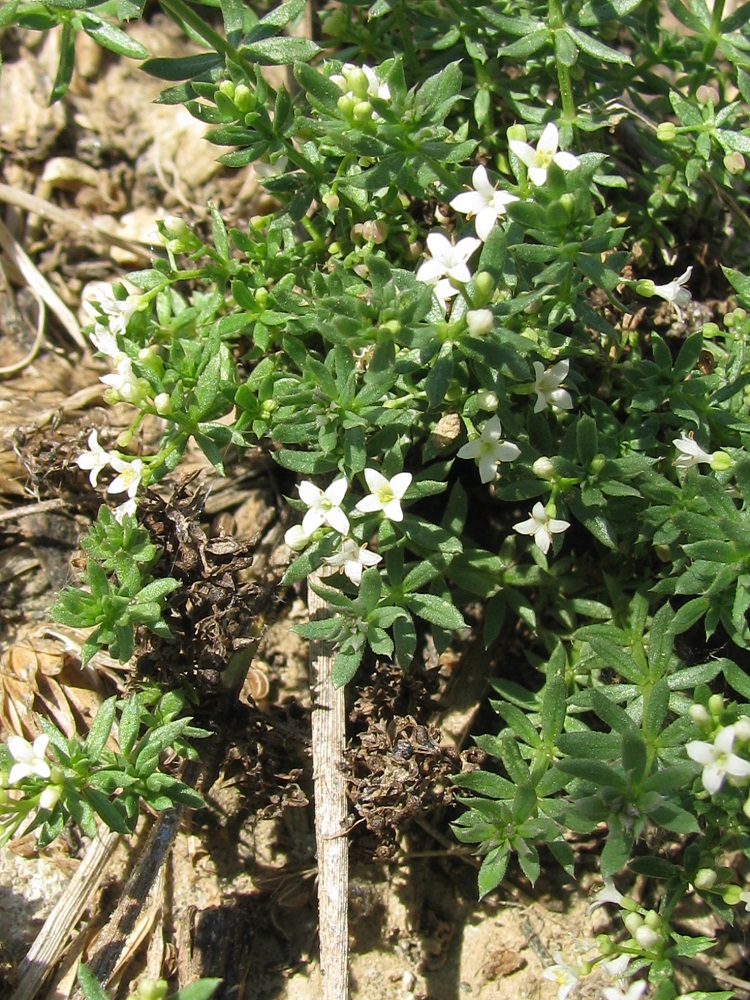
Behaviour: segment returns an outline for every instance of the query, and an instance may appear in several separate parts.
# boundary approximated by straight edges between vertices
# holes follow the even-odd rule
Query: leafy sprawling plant
[[[211,209],[211,232],[170,216],[159,224],[165,256],[100,297],[91,343],[110,363],[108,398],[133,404],[133,423],[112,452],[92,438],[77,463],[92,477],[115,470],[106,493],[128,497],[89,532],[83,587],[63,591],[53,613],[70,624],[94,627],[84,655],[103,645],[126,659],[136,623],[163,634],[162,612],[176,581],[150,576],[156,555],[137,523],[139,491],[175,471],[191,438],[219,470],[226,450],[260,446],[300,480],[288,503],[303,516],[286,536],[295,556],[284,579],[300,581],[324,564],[336,569],[320,590],[334,616],[298,627],[301,635],[335,642],[337,683],[351,682],[366,654],[393,658],[408,671],[427,629],[440,649],[480,606],[488,647],[522,622],[530,637],[523,677],[493,679],[500,732],[475,737],[490,756],[488,768],[458,778],[467,806],[454,831],[482,853],[481,893],[499,884],[513,855],[533,882],[548,852],[573,874],[571,835],[604,831],[600,867],[606,880],[631,871],[658,881],[657,906],[648,912],[608,884],[602,899],[624,912],[622,938],[602,940],[579,970],[559,965],[551,973],[565,996],[573,977],[600,964],[619,981],[644,971],[658,1000],[679,995],[678,960],[711,947],[712,939],[684,937],[670,923],[677,902],[695,893],[724,921],[749,897],[724,863],[732,850],[746,853],[750,748],[747,611],[750,601],[748,358],[750,279],[746,274],[750,66],[749,4],[725,15],[723,2],[668,0],[670,15],[645,0],[457,4],[447,0],[345,2],[320,12],[321,45],[283,33],[303,11],[303,0],[292,0],[262,16],[232,0],[220,0],[221,28],[180,0],[159,0],[202,51],[176,59],[148,59],[142,67],[170,84],[159,100],[184,106],[205,124],[227,167],[262,164],[262,183],[279,208],[232,229]],[[6,4],[3,21],[41,30],[60,24],[63,42],[56,97],[70,80],[73,35],[80,29],[136,58],[110,20],[143,14],[137,4],[92,5]],[[147,414],[163,420],[162,442],[153,454],[129,454],[133,433]],[[290,64],[289,84],[271,88],[262,66]],[[43,774],[17,776],[7,779],[28,801]],[[692,304],[689,284],[713,293],[705,309]],[[668,856],[661,846],[672,839],[685,848]],[[629,985],[628,997],[645,992],[644,978]]]

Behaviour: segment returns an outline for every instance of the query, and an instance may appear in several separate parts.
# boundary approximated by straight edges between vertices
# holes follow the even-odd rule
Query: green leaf
[[[56,76],[51,92],[50,103],[55,103],[66,93],[70,84],[75,64],[75,30],[69,22],[63,22],[60,38],[60,49],[58,65]]]
[[[113,696],[104,701],[100,706],[83,745],[86,753],[92,761],[97,761],[110,735],[114,721],[117,697]]]
[[[411,611],[426,621],[451,631],[457,629],[465,627],[466,623],[460,612],[447,600],[432,594],[411,594],[406,598],[406,602]]]
[[[124,57],[142,60],[147,59],[149,54],[147,49],[120,28],[102,19],[96,18],[90,14],[85,14],[82,19],[83,28],[86,33],[104,48]]]
[[[203,978],[183,988],[173,995],[169,1000],[208,1000],[224,980],[216,978]]]
[[[623,65],[632,65],[632,61],[627,53],[610,47],[588,34],[568,24],[567,31],[580,49],[599,63],[607,63]]]
[[[349,653],[339,652],[337,655],[332,668],[332,677],[335,688],[344,687],[355,675],[363,656],[363,650],[362,649]]]
[[[307,62],[320,51],[320,47],[312,40],[301,38],[280,37],[262,40],[243,45],[240,49],[240,53],[244,58],[262,65],[282,65]]]
[[[109,829],[120,834],[127,835],[131,830],[122,813],[110,800],[107,796],[95,788],[89,786],[83,789],[81,793],[89,805],[102,820]]]
[[[140,68],[149,74],[158,78],[171,81],[189,80],[201,76],[221,67],[223,63],[222,57],[214,53],[203,53],[179,58],[155,58],[146,60]]]
[[[87,1000],[109,1000],[108,996],[102,988],[93,974],[85,964],[80,964],[77,971],[77,978],[86,999]]]
[[[490,851],[483,860],[478,876],[478,882],[479,898],[481,899],[500,884],[506,873],[510,855],[508,849],[504,844]]]

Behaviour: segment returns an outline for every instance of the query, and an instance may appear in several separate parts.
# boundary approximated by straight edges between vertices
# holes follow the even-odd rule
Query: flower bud
[[[628,912],[623,918],[623,923],[633,938],[637,932],[640,929],[644,922],[642,916],[636,912]]]
[[[708,702],[708,709],[714,719],[718,719],[724,710],[724,698],[719,694],[714,694],[709,697]]]
[[[129,428],[119,434],[116,441],[118,447],[125,449],[132,443],[133,437],[133,429]]]
[[[39,798],[38,805],[40,810],[53,810],[61,798],[63,788],[61,784],[49,784],[42,792]]]
[[[696,874],[693,880],[694,887],[698,890],[706,890],[710,889],[716,884],[717,878],[717,874],[715,870],[708,868],[701,868]]]
[[[202,243],[183,220],[170,214],[160,224],[160,230],[163,234],[162,238],[167,248],[174,253],[188,253],[201,249]]]
[[[255,305],[260,309],[266,309],[269,297],[267,288],[259,288],[254,293]]]
[[[310,538],[303,530],[301,524],[297,524],[287,530],[284,537],[285,544],[294,551],[302,551],[308,545]]]
[[[354,100],[349,95],[345,94],[337,100],[337,107],[339,111],[344,118],[351,119],[353,116],[353,111],[355,104]]]
[[[168,984],[166,980],[154,980],[150,978],[144,978],[138,985],[137,989],[135,994],[131,994],[132,1000],[162,1000],[166,993],[168,988]]]
[[[607,462],[607,458],[604,454],[598,453],[593,458],[589,466],[589,473],[593,476],[598,476],[603,470]]]
[[[154,397],[154,406],[157,412],[161,415],[167,414],[171,409],[171,397],[169,393],[163,392]]]
[[[526,141],[527,137],[526,129],[522,124],[518,123],[511,126],[507,129],[507,136],[508,140],[518,140],[524,142]]]
[[[495,290],[495,282],[491,274],[485,271],[480,271],[475,276],[473,280],[475,302],[477,306],[484,306],[490,302]]]
[[[532,470],[537,477],[546,481],[549,481],[555,478],[555,470],[552,461],[547,457],[542,456],[535,461],[532,466]]]
[[[733,725],[736,739],[745,742],[750,742],[750,719],[746,716],[740,716],[737,721]]]
[[[224,80],[219,85],[219,91],[228,98],[233,101],[235,96],[235,86],[232,80]]]
[[[658,543],[654,545],[654,551],[659,561],[666,564],[672,561],[672,555],[670,546],[665,543]]]
[[[349,90],[357,97],[364,100],[368,95],[368,80],[364,70],[358,67],[354,67],[345,73],[346,82]]]
[[[333,192],[327,192],[322,198],[323,203],[328,210],[334,212],[339,208],[340,202],[339,196]]]
[[[254,110],[256,103],[255,95],[246,84],[238,84],[235,89],[234,102],[240,113],[244,115]]]
[[[660,943],[661,937],[652,927],[645,924],[636,931],[633,936],[638,945],[644,950],[649,951],[653,949]]]
[[[655,283],[649,279],[642,279],[637,282],[635,290],[638,295],[645,297],[653,297],[655,290]]]
[[[492,330],[494,323],[494,316],[491,310],[485,308],[470,310],[466,313],[467,328],[471,336],[482,336],[488,333]]]
[[[490,390],[480,390],[477,394],[477,404],[480,409],[490,412],[496,412],[499,404],[499,399],[496,393]]]
[[[691,720],[698,726],[708,726],[712,722],[711,717],[707,709],[701,704],[696,703],[691,705],[688,711],[688,714]]]
[[[365,240],[370,241],[377,245],[384,243],[388,235],[388,225],[382,220],[370,220],[362,224],[361,232]]]
[[[373,108],[370,102],[366,100],[363,100],[356,103],[353,108],[352,114],[355,120],[359,122],[364,122],[372,119]]]
[[[673,122],[661,122],[657,128],[657,140],[664,142],[668,142],[673,141],[676,136],[676,128]]]

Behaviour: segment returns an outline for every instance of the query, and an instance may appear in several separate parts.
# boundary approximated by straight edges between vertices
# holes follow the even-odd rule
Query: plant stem
[[[569,68],[556,56],[557,75],[563,112],[562,119],[566,123],[574,125],[577,114],[574,98]],[[565,28],[565,23],[561,0],[548,0],[548,20],[549,26],[552,30]]]
[[[345,780],[340,767],[345,747],[345,707],[344,688],[334,688],[332,673],[334,650],[330,642],[310,641],[311,689],[313,701],[312,720],[312,738],[316,841],[318,865],[318,891],[320,958],[322,985],[321,1000],[348,1000],[348,839],[346,835],[347,806]],[[330,617],[330,612],[324,601],[308,585],[308,604],[310,620]],[[310,575],[309,582],[316,583],[331,570],[326,568]]]

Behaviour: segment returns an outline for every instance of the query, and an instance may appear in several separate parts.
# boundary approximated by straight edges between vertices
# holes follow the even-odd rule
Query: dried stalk
[[[345,746],[345,707],[344,688],[334,688],[332,676],[333,650],[329,642],[310,641],[311,688],[313,697],[312,726],[313,769],[318,880],[320,959],[322,982],[321,1000],[348,1000],[348,839],[346,835],[347,808],[345,782],[341,767]],[[308,587],[308,605],[311,621],[327,617],[331,614],[324,601]],[[313,583],[319,583],[327,571],[317,570],[310,578]]]
[[[109,832],[92,841],[85,855],[62,895],[49,915],[26,956],[19,965],[17,986],[10,1000],[33,1000],[39,991],[45,979],[60,959],[64,951],[69,937],[74,931],[85,909],[96,892],[105,873],[107,863],[120,839],[119,834]]]

